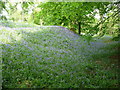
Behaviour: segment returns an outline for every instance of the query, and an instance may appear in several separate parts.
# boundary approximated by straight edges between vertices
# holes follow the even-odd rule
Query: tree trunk
[[[78,32],[81,36],[81,22],[78,22],[78,28],[79,32]]]

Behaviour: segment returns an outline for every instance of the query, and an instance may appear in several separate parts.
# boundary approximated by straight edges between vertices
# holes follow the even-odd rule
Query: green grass
[[[27,24],[29,23],[20,22],[16,22],[10,21],[0,20],[0,26],[9,27],[13,28],[18,27],[31,27],[38,26],[33,24],[32,23],[30,24],[31,23]]]
[[[118,70],[117,60],[118,59],[110,58],[110,56],[118,54],[118,51],[114,48],[119,46],[119,43],[117,41],[104,43],[103,42],[95,41],[91,41],[89,44],[83,39],[80,36],[76,35],[68,30],[62,29],[60,27],[34,28],[30,27],[32,28],[26,29],[27,28],[11,29],[5,28],[0,30],[0,42],[2,46],[2,66],[3,87],[6,88],[117,88],[119,84],[118,81],[118,74],[117,70]]]
[[[0,81],[2,81],[2,61],[1,63],[2,59],[1,56],[2,56],[0,51]],[[0,82],[0,90],[2,86],[2,82]],[[1,49],[1,48],[0,47],[0,49]]]

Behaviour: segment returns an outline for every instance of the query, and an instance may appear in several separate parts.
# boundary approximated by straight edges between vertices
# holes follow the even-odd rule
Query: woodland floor
[[[61,26],[57,26],[25,27],[17,27],[13,28],[9,27],[5,27],[1,26],[0,31],[0,42],[2,46],[2,66],[3,88],[83,88],[81,87],[88,88],[118,88],[119,86],[119,76],[118,74],[120,66],[118,60],[120,57],[120,53],[118,52],[120,48],[119,45],[120,45],[119,41],[113,41],[110,39],[112,38],[107,36],[102,39],[92,40],[89,42],[78,35]]]

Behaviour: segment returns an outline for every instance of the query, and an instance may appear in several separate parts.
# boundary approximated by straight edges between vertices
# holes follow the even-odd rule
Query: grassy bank
[[[84,40],[79,36],[73,33],[66,29],[64,29],[60,27],[40,27],[36,28],[33,27],[29,28],[4,28],[0,30],[0,42],[2,46],[2,67],[3,87],[6,88],[60,88],[83,88],[81,87],[90,88],[117,88],[119,84],[118,83],[118,67],[119,69],[118,60],[118,56],[119,52],[118,51],[119,43],[116,41],[107,42],[91,41],[89,45],[88,44],[86,40]]]

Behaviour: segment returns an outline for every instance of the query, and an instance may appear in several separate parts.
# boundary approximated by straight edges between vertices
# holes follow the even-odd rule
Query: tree
[[[90,23],[94,21],[94,15],[88,16],[86,15],[91,14],[92,11],[93,13],[94,7],[94,3],[80,2],[66,2],[68,3],[64,2],[46,2],[48,3],[43,3],[38,6],[42,9],[37,15],[39,15],[40,19],[42,19],[44,21],[44,25],[60,25],[67,26],[69,28],[73,28],[78,29],[78,33],[81,34],[81,31],[86,29],[86,28],[90,26]]]

